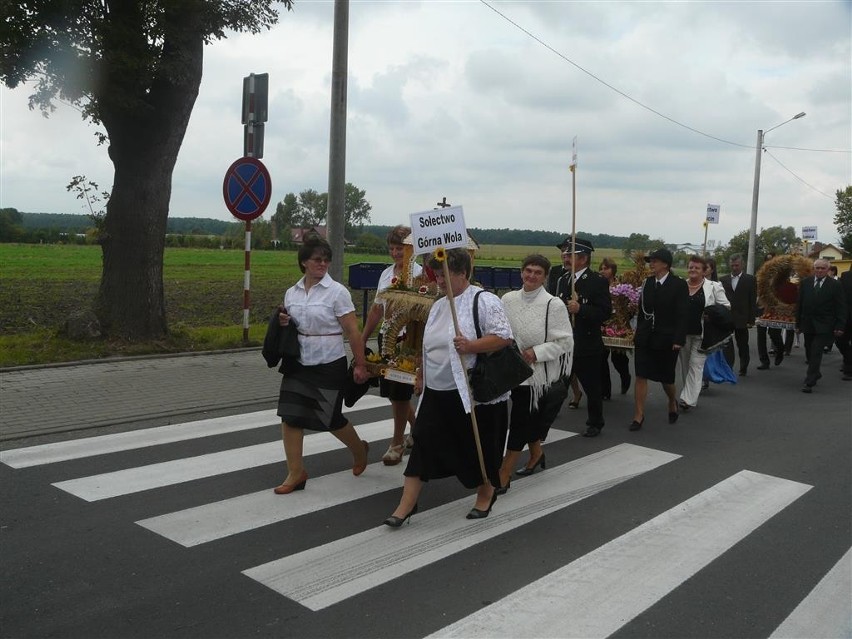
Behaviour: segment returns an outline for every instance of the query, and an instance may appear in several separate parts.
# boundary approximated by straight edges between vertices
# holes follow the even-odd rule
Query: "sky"
[[[408,223],[408,214],[433,208],[440,199],[462,206],[468,227],[571,231],[574,195],[577,231],[623,235],[642,233],[673,243],[702,243],[707,204],[719,204],[719,223],[708,226],[708,240],[723,243],[750,225],[758,128],[767,131],[761,166],[757,228],[817,226],[819,241],[837,243],[835,192],[852,184],[852,2],[693,2],[350,0],[346,180],[365,190],[372,207],[371,224]],[[333,1],[296,0],[293,12],[282,10],[279,25],[260,35],[234,34],[205,48],[203,81],[174,173],[170,216],[233,219],[222,201],[222,182],[228,166],[242,155],[241,95],[243,78],[250,73],[269,73],[269,109],[263,161],[272,176],[272,198],[265,220],[288,192],[327,191]],[[31,86],[0,90],[0,206],[27,212],[86,213],[66,187],[72,176],[83,174],[109,191],[113,168],[91,125],[71,106],[63,103],[47,120],[26,105]],[[575,136],[578,164],[573,187],[569,168]],[[785,122],[804,110],[806,117]]]

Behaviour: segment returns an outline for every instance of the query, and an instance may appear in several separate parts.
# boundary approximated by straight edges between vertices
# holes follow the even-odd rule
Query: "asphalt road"
[[[779,369],[752,371],[735,386],[715,386],[701,396],[699,407],[669,426],[660,387],[652,387],[644,430],[630,434],[631,396],[618,396],[605,404],[606,429],[595,439],[572,436],[584,430],[585,410],[563,409],[546,449],[548,468],[515,482],[485,521],[464,520],[473,497],[454,480],[433,481],[424,489],[418,514],[399,531],[380,525],[399,500],[403,466],[384,468],[379,460],[388,443],[390,411],[380,399],[368,398],[350,414],[361,435],[372,442],[369,469],[353,479],[349,454],[326,435],[312,435],[307,446],[309,478],[306,491],[278,498],[270,490],[283,479],[283,452],[273,411],[277,378],[249,353],[225,364],[221,358],[139,363],[110,371],[114,396],[126,391],[128,399],[118,407],[93,409],[86,425],[84,401],[65,412],[75,428],[62,429],[61,393],[29,398],[34,424],[50,422],[54,432],[27,425],[20,415],[25,379],[0,374],[2,442],[0,485],[0,634],[4,637],[308,637],[541,636],[689,637],[852,636],[852,383],[840,381],[837,352],[824,357],[823,377],[812,396],[799,393],[804,364],[800,348]],[[246,383],[256,373],[242,403],[221,388],[202,387],[203,377],[220,378],[229,368]],[[98,386],[95,369],[64,371],[82,387]],[[184,390],[193,400],[169,403]],[[16,423],[29,437],[9,435]]]

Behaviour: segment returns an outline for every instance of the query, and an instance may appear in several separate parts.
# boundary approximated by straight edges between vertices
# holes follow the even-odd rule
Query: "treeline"
[[[94,221],[87,215],[77,214],[29,213],[20,212],[21,220],[20,225],[24,231],[29,232],[40,230],[51,230],[69,233],[84,233],[89,229],[94,227]],[[244,223],[236,221],[232,222],[208,218],[167,218],[167,233],[199,235],[223,235],[230,229],[234,227],[244,228]]]
[[[562,242],[569,234],[564,232],[509,229],[483,229],[474,227],[469,229],[472,236],[481,244],[510,245],[545,246],[555,246]],[[621,248],[629,239],[625,236],[616,236],[605,234],[594,234],[578,231],[578,235],[590,240],[596,248]],[[392,226],[374,225],[365,225],[361,227],[361,233],[367,233],[384,239]]]
[[[3,209],[0,221],[0,242],[49,242],[90,243],[95,241],[95,224],[90,216],[79,214],[35,213],[18,212],[14,209]],[[182,246],[198,246],[202,244],[229,245],[232,237],[238,242],[245,226],[243,222],[191,217],[170,217],[167,222],[167,233],[173,237],[167,239],[167,245]],[[482,244],[545,246],[555,246],[566,238],[566,234],[561,232],[508,229],[490,229],[470,228],[471,235]],[[351,242],[358,245],[365,243],[368,247],[383,249],[385,237],[393,225],[362,225],[352,230],[353,237],[346,237]],[[628,241],[627,237],[579,232],[578,234],[589,239],[599,248],[620,248]],[[254,225],[263,224],[263,220],[257,220]],[[286,238],[281,238],[286,246]]]

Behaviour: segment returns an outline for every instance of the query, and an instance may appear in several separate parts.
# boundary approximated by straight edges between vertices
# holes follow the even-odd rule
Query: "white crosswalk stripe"
[[[268,488],[258,492],[135,522],[140,525],[185,546],[190,547],[277,522],[292,518],[379,493],[401,488],[400,467],[373,463],[358,480],[353,482],[351,471],[347,470],[310,480],[310,491],[294,493],[283,499]],[[553,430],[548,439],[550,445],[574,434],[564,431]]]
[[[383,526],[244,571],[246,575],[313,610],[319,610],[366,590],[537,519],[626,480],[678,458],[674,454],[624,444],[558,467],[518,483],[487,518],[473,524],[463,516],[470,504],[470,498],[443,505],[427,512],[412,530],[398,531]]]
[[[550,572],[469,614],[469,609],[428,627],[432,637],[608,637],[650,609],[736,546],[811,491],[809,484],[743,469],[700,486],[694,495],[673,506],[591,551],[556,564]],[[473,502],[472,494],[419,512],[401,531],[368,520],[359,532],[311,547],[308,542],[286,557],[275,545],[255,553],[251,562],[230,559],[230,570],[313,612],[367,597],[376,589],[420,571],[436,570],[435,565],[455,553],[486,548],[489,541],[593,497],[599,501],[614,486],[670,473],[689,461],[672,452],[624,443],[560,464],[513,483],[510,491],[498,499],[490,516],[474,522],[463,518]],[[240,535],[288,521],[325,512],[345,504],[401,489],[404,464],[388,468],[377,462],[355,481],[349,468],[310,477],[308,489],[283,498],[273,494],[270,487],[226,499],[166,512],[164,508],[146,511],[147,518],[136,521],[155,544],[167,539],[198,554],[210,542],[232,539],[239,543]],[[284,464],[283,448],[277,433],[274,441],[86,476],[69,475],[84,464],[61,465],[52,485],[89,503],[124,496],[121,511],[127,513],[152,490],[249,470],[268,464]],[[264,428],[278,424],[273,410],[2,451],[0,461],[13,469],[35,468]],[[850,549],[775,630],[771,637],[852,637],[852,553]],[[342,449],[342,444],[329,433],[306,434],[303,451],[306,457]],[[387,442],[392,431],[392,419],[357,424],[358,435],[368,442]],[[385,416],[390,412],[387,400],[367,395],[352,411],[382,408]],[[553,428],[547,442],[548,447],[576,434]],[[474,582],[462,579],[447,586],[463,594]],[[395,495],[388,503],[388,514],[397,501]]]
[[[531,636],[576,638],[607,637],[653,604],[810,489],[807,485],[746,471],[742,471],[609,543],[511,595],[432,635],[436,637],[514,637],[519,627]]]

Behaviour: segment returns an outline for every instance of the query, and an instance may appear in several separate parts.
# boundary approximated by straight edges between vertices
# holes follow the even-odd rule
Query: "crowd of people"
[[[611,399],[610,359],[619,377],[621,395],[634,386],[633,418],[628,430],[643,429],[649,381],[662,384],[669,424],[698,405],[699,395],[708,382],[708,356],[746,377],[749,366],[749,333],[762,311],[756,279],[745,272],[741,255],[729,258],[730,273],[717,279],[715,262],[694,254],[688,259],[686,279],[672,272],[673,255],[661,247],[644,258],[650,273],[639,286],[631,348],[617,347],[604,341],[602,328],[613,316],[611,288],[619,285],[617,264],[605,258],[596,271],[591,266],[594,248],[589,240],[576,236],[559,244],[563,264],[554,268],[546,257],[533,253],[520,264],[522,287],[499,297],[472,282],[472,255],[464,248],[433,253],[426,263],[442,294],[431,307],[425,326],[413,385],[382,380],[380,394],[391,402],[394,426],[390,444],[381,460],[387,465],[399,464],[409,452],[399,504],[383,524],[397,529],[417,511],[420,492],[429,480],[453,477],[476,494],[467,519],[487,518],[498,496],[510,490],[512,480],[547,468],[542,442],[571,392],[574,409],[586,397],[585,437],[597,437],[605,426],[604,401]],[[285,494],[304,489],[309,478],[302,457],[304,430],[331,432],[352,452],[354,476],[366,470],[369,448],[342,412],[344,385],[366,383],[365,344],[378,325],[380,345],[387,329],[384,304],[373,305],[360,332],[350,292],[327,274],[333,251],[319,236],[308,238],[297,254],[303,277],[287,291],[269,330],[296,329],[300,355],[284,364],[278,406],[288,473],[274,493]],[[801,391],[811,393],[821,377],[822,356],[835,344],[843,357],[842,380],[852,380],[852,271],[833,279],[827,260],[814,260],[813,274],[800,279],[794,329],[803,336],[807,367]],[[520,385],[486,402],[474,401],[467,378],[479,355],[502,350],[514,342],[533,373]],[[758,322],[759,371],[770,368],[766,339],[771,339],[777,367],[789,348],[779,327]],[[398,225],[386,237],[393,264],[381,275],[380,290],[401,274],[403,241],[411,229]],[[343,336],[348,338],[354,361],[347,370]],[[522,465],[519,459],[526,447],[530,455]],[[678,363],[680,367],[680,395],[676,392]],[[418,396],[416,416],[410,399]]]

